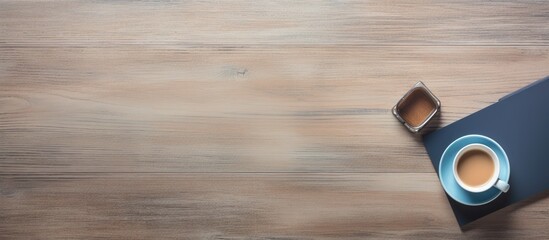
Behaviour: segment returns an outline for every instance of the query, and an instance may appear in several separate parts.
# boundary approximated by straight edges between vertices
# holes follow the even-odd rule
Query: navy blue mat
[[[478,134],[487,136],[498,142],[505,150],[509,158],[511,173],[509,183],[511,187],[507,193],[502,194],[495,200],[485,205],[472,207],[460,204],[448,196],[449,201],[458,222],[462,226],[507,206],[541,193],[549,191],[549,76],[504,97],[498,102],[434,132],[423,136],[423,142],[437,174],[441,155],[449,144],[459,137],[470,134]]]

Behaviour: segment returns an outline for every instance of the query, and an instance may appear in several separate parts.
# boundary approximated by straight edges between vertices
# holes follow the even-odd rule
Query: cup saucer
[[[453,175],[453,160],[461,148],[473,143],[478,143],[486,145],[496,153],[500,162],[500,169],[499,178],[508,183],[510,176],[510,168],[508,158],[502,147],[495,141],[488,137],[481,135],[472,134],[461,137],[457,139],[448,146],[442,155],[439,165],[439,177],[442,185],[448,195],[456,201],[465,205],[474,206],[482,205],[490,202],[498,197],[502,192],[494,187],[484,192],[478,193],[469,192],[459,186]]]

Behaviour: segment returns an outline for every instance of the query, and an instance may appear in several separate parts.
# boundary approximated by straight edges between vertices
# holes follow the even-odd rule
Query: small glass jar
[[[418,133],[440,112],[441,104],[438,98],[420,81],[415,84],[398,102],[392,109],[393,114],[399,121],[405,125],[408,130],[414,133]]]

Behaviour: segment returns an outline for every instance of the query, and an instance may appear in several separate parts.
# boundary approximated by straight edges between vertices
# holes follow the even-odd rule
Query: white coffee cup
[[[476,143],[465,146],[459,150],[454,159],[453,166],[453,171],[455,179],[460,186],[467,191],[477,193],[486,191],[492,187],[496,188],[503,192],[507,192],[511,186],[509,184],[499,179],[500,166],[500,162],[497,156],[493,150],[485,145]],[[494,166],[494,170],[489,180],[480,185],[474,186],[469,185],[464,183],[460,178],[458,171],[458,164],[464,154],[468,152],[474,150],[478,150],[488,154],[493,162]]]

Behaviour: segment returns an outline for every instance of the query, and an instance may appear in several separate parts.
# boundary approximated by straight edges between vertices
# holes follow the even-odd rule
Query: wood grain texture
[[[243,237],[277,239],[323,238],[327,239],[352,238],[417,238],[421,239],[507,237],[517,239],[529,238],[542,239],[549,234],[546,225],[548,199],[537,201],[519,210],[505,209],[486,219],[476,227],[464,233],[460,231],[435,175],[425,173],[311,174],[144,174],[87,174],[65,175],[35,174],[13,177],[2,177],[2,196],[0,202],[4,219],[0,230],[7,239],[22,237],[39,238],[45,236],[55,239],[94,238],[120,238],[143,239],[170,238],[239,238]],[[7,206],[20,206],[23,210]]]
[[[173,47],[155,48],[129,46],[112,49],[96,48],[23,48],[0,50],[1,58],[6,64],[0,98],[2,102],[0,125],[3,135],[0,145],[5,159],[0,165],[4,172],[332,172],[434,172],[424,149],[391,115],[390,109],[415,81],[424,80],[443,101],[443,114],[439,124],[445,125],[494,102],[505,94],[541,76],[549,64],[549,47],[445,47],[285,48],[191,49]],[[510,73],[503,69],[519,69]]]
[[[0,35],[0,41],[10,45],[70,45],[155,44],[167,43],[199,45],[210,44],[234,44],[238,45],[261,44],[375,44],[470,45],[515,44],[528,45],[533,44],[548,45],[549,38],[549,5],[544,1],[473,1],[440,1],[424,0],[411,2],[403,0],[377,1],[295,1],[289,0],[277,1],[23,1],[4,0],[0,9],[0,32],[9,33]]]
[[[432,166],[419,139],[408,133],[391,115],[390,109],[404,92],[420,79],[442,100],[442,115],[433,125],[439,128],[493,103],[506,94],[549,73],[549,4],[542,1],[420,1],[412,3],[405,1],[254,1],[10,1],[0,1],[0,239],[217,239],[250,238],[272,239],[411,238],[476,238],[548,239],[549,203],[546,195],[502,210],[475,223],[463,231],[459,229]]]

